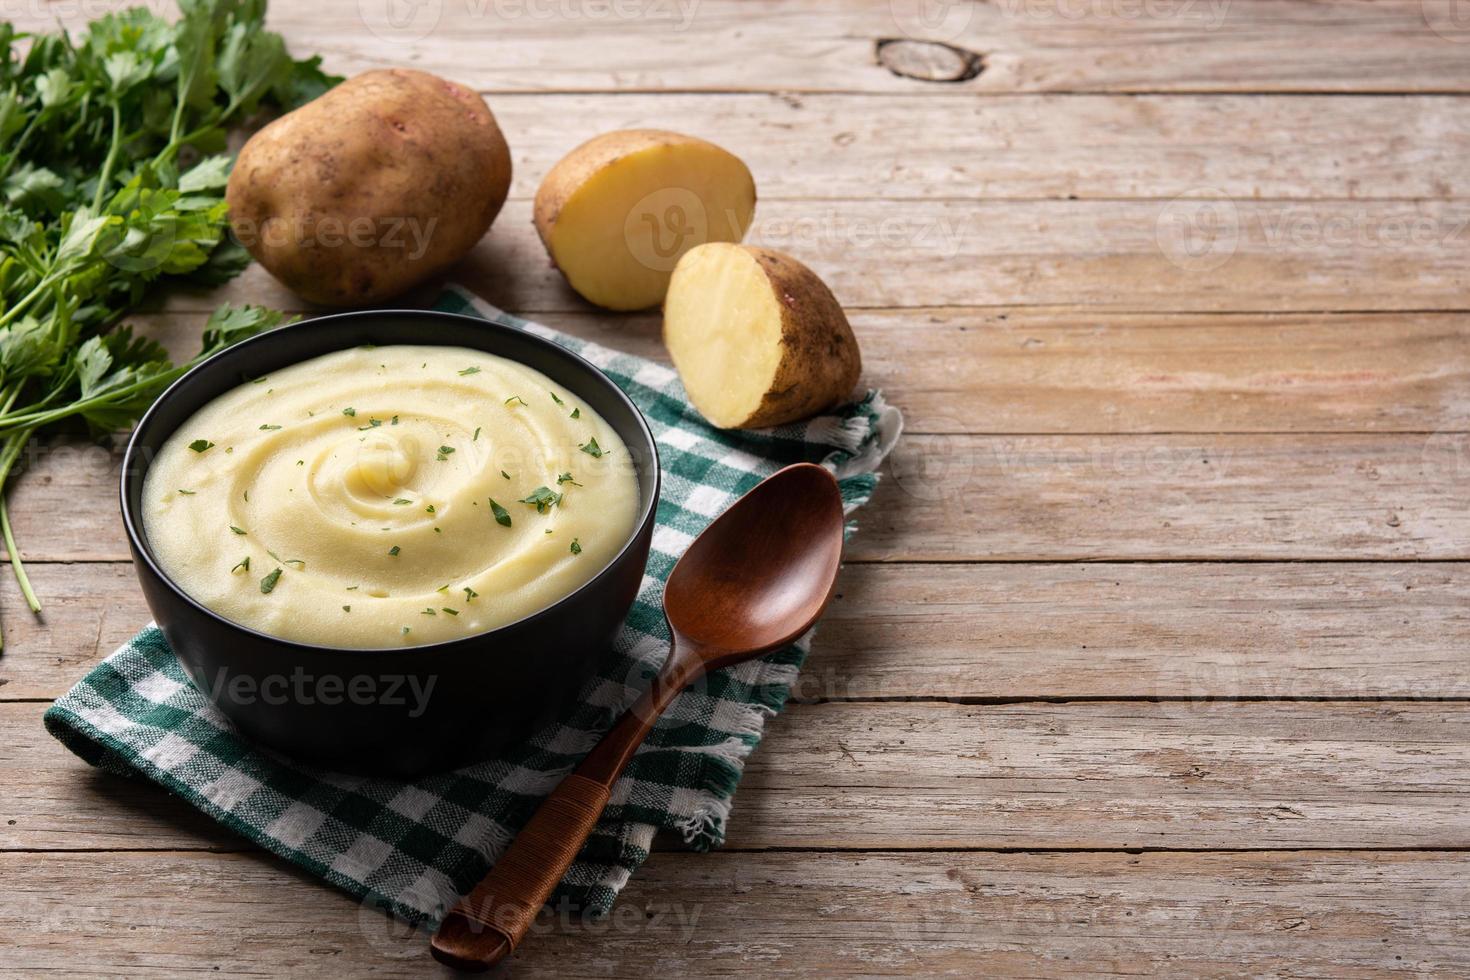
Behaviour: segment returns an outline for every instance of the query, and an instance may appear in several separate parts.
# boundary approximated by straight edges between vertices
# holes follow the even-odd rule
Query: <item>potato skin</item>
[[[815,416],[846,401],[862,375],[859,345],[839,302],[828,287],[811,269],[783,252],[752,246],[741,246],[753,256],[771,284],[781,308],[781,356],[773,382],[755,411],[736,428],[749,429],[780,425]]]
[[[781,362],[759,407],[737,428],[760,429],[812,417],[847,401],[863,371],[863,360],[851,325],[831,289],[806,266],[779,250],[743,245],[756,258],[781,304]]]
[[[455,83],[409,68],[361,73],[259,131],[244,146],[232,172],[226,194],[236,235],[258,261],[286,285],[308,301],[335,306],[371,304],[394,296],[454,265],[485,234],[507,197],[511,176],[511,154],[491,112],[476,93]]]

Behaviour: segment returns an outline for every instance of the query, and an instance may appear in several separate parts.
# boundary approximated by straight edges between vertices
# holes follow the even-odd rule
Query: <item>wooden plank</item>
[[[1470,848],[1470,714],[1461,703],[1126,701],[976,705],[928,701],[794,705],[770,724],[766,740],[750,760],[731,818],[729,843],[744,850],[807,847],[846,849],[1048,848],[1127,849]],[[150,783],[98,776],[41,731],[42,703],[0,703],[0,774],[8,791],[0,802],[0,849],[188,848],[229,846],[221,831],[200,832],[197,815]]]
[[[1470,970],[1470,947],[1460,912],[1470,897],[1470,860],[1463,854],[1317,852],[1293,854],[894,854],[846,855],[658,854],[633,878],[609,919],[595,922],[546,911],[509,968],[516,977],[699,975],[785,977],[910,974],[923,976],[1188,975],[1237,976],[1266,975],[1361,976],[1403,971],[1451,976]],[[0,856],[10,900],[0,907],[0,926],[8,940],[7,968],[15,973],[76,971],[78,950],[86,950],[85,971],[106,974],[197,971],[270,976],[326,970],[334,975],[415,977],[433,969],[424,934],[396,924],[273,859],[243,855],[125,854]]]
[[[885,389],[903,408],[910,433],[1421,431],[1470,429],[1470,316],[1459,314],[1124,314],[1069,310],[999,310],[854,310],[850,318],[863,350],[865,386]],[[582,338],[666,363],[658,316],[554,313],[539,317],[543,323]],[[144,314],[131,321],[182,359],[197,352],[203,317],[196,314]]]
[[[1463,652],[1470,644],[1470,567],[1454,564],[1281,564],[848,565],[838,595],[819,628],[812,654],[793,692],[796,698],[1050,698],[1125,697],[1190,698],[1463,698],[1470,695]]]
[[[858,518],[860,529],[848,553],[857,560],[1251,560],[1464,559],[1470,556],[1470,505],[1463,494],[1470,435],[1443,433],[1427,435],[1235,435],[1066,437],[913,436],[900,441],[885,468],[890,477]]]
[[[870,505],[861,511],[847,557],[854,561],[1357,560],[1470,558],[1470,501],[1463,492],[1470,459],[1470,432],[1428,434],[1293,434],[1086,436],[909,435],[901,441],[883,469],[886,475]],[[130,557],[113,502],[121,457],[100,447],[56,440],[30,447],[10,502],[21,553],[29,560],[124,560]]]
[[[1285,91],[1367,92],[1470,91],[1470,69],[1461,46],[1467,30],[1450,0],[1375,0],[1371,3],[1321,4],[1298,0],[1107,3],[1004,2],[928,5],[912,0],[865,4],[823,0],[789,4],[774,0],[648,0],[610,4],[484,0],[420,3],[407,8],[338,1],[272,4],[269,21],[298,55],[323,52],[328,69],[346,73],[397,65],[423,67],[482,89],[501,91],[931,91],[942,87],[979,92],[1051,91],[1194,92]],[[95,3],[16,4],[5,14],[26,29],[49,29],[57,18],[75,29],[98,12]],[[943,41],[981,56],[978,75],[945,87],[923,79],[966,78],[964,53],[935,48],[876,52],[879,41]]]
[[[686,132],[716,141],[745,159],[755,176],[763,206],[785,199],[1014,199],[1226,197],[1275,199],[1462,198],[1470,189],[1461,162],[1470,139],[1470,102],[1440,97],[1310,96],[1021,96],[984,99],[927,92],[920,95],[853,96],[772,94],[714,96],[683,94],[606,96],[499,94],[488,98],[515,156],[512,197],[529,199],[552,164],[585,138],[610,129],[652,127]]]
[[[848,565],[793,696],[802,700],[937,697],[970,699],[1105,698],[1470,698],[1462,651],[1470,647],[1470,566],[1449,563],[1285,564]],[[0,700],[49,699],[60,695],[151,617],[128,564],[31,565],[31,577],[46,606],[43,620],[28,613],[9,574],[0,571],[0,612],[7,648],[0,660]]]
[[[1470,201],[1272,201],[1180,199],[1173,201],[863,201],[779,201],[760,207],[746,241],[793,253],[824,277],[846,308],[1085,305],[1095,310],[1210,311],[1288,311],[1464,309],[1467,281],[1463,252],[1470,235]],[[470,256],[451,275],[503,308],[517,312],[589,311],[552,267],[530,221],[530,202],[512,201]],[[226,300],[299,310],[302,302],[256,265],[219,291],[174,291],[163,302],[170,312],[210,311]]]

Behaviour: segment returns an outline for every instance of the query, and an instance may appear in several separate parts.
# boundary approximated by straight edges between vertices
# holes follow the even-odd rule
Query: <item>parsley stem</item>
[[[7,309],[0,316],[0,326],[6,325],[15,319],[30,306],[34,300],[45,293],[60,278],[64,278],[54,269],[44,277],[24,296]]]
[[[100,209],[110,182],[122,141],[122,131],[120,99],[115,96],[112,100],[112,141],[101,171],[92,204],[93,210]]]
[[[31,585],[15,542],[9,518],[4,486],[17,459],[34,430],[28,429],[10,435],[6,438],[4,451],[0,455],[0,531],[15,576],[21,591],[33,613],[39,613],[42,607]]]

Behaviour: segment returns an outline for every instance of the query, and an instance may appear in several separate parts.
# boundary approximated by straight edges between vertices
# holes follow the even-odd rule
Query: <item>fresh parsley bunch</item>
[[[251,334],[283,323],[283,314],[258,307],[222,308],[209,318],[198,358],[174,366],[159,345],[115,324],[160,278],[183,277],[205,284],[220,284],[242,270],[250,259],[238,244],[228,241],[224,192],[232,160],[225,152],[228,128],[267,105],[287,110],[318,96],[338,80],[322,73],[319,58],[293,60],[279,36],[264,29],[266,0],[179,0],[180,16],[173,24],[140,8],[103,16],[76,42],[64,32],[29,37],[0,21],[0,379],[0,531],[22,590],[33,611],[40,607],[17,555],[3,489],[26,442],[41,428],[79,417],[95,434],[108,434],[133,424],[165,387],[199,360]]]

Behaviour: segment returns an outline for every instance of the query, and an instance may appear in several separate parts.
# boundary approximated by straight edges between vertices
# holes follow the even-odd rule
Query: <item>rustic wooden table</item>
[[[537,178],[574,143],[615,126],[663,126],[712,138],[747,158],[762,191],[753,240],[797,253],[822,273],[851,312],[868,378],[906,411],[909,428],[857,538],[795,703],[772,726],[738,795],[727,848],[706,856],[661,849],[634,879],[609,922],[548,926],[515,960],[524,975],[1235,973],[1350,975],[1411,970],[1464,975],[1470,962],[1470,303],[1470,22],[1451,3],[1050,0],[737,3],[732,0],[399,0],[390,21],[385,0],[275,0],[271,20],[298,52],[317,51],[340,73],[398,64],[433,70],[484,90],[512,145],[517,172],[510,205],[458,278],[501,306],[640,353],[661,357],[656,316],[604,316],[577,300],[549,267],[528,219]],[[115,511],[116,453],[69,442],[37,448],[16,491],[20,539],[47,612],[35,622],[0,575],[0,972],[418,974],[435,969],[421,939],[210,824],[156,789],[92,772],[41,730],[44,707],[146,619]],[[257,268],[217,294],[172,294],[135,319],[181,351],[195,344],[202,314],[225,298],[301,308]],[[100,3],[0,3],[22,24],[77,23]]]

